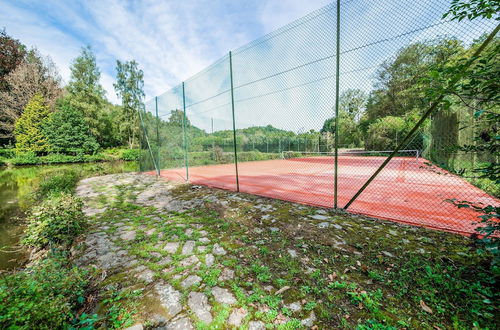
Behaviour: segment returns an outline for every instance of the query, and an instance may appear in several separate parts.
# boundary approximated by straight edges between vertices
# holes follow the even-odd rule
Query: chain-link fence
[[[429,91],[440,89],[429,77],[435,72],[472,55],[496,27],[497,21],[484,19],[456,21],[441,17],[449,8],[449,1],[388,0],[383,2],[364,0],[348,0],[331,4],[231,52],[198,74],[147,103],[145,111],[141,112],[144,154],[141,160],[141,169],[171,180],[180,180],[324,207],[343,208],[355,212],[396,221],[463,233],[473,233],[478,214],[468,209],[455,207],[449,200],[462,200],[498,205],[499,187],[494,181],[482,177],[475,171],[480,165],[497,161],[497,155],[487,150],[466,152],[462,146],[476,144],[482,129],[491,128],[491,123],[481,123],[473,105],[447,92],[431,97]],[[498,39],[490,40],[486,52],[498,43]]]

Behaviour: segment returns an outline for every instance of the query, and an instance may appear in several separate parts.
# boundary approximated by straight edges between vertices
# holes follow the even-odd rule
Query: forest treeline
[[[120,147],[137,148],[139,144],[139,126],[137,112],[143,103],[143,72],[135,61],[116,62],[116,80],[114,84],[115,92],[121,101],[121,105],[114,105],[107,100],[105,91],[100,82],[101,73],[97,65],[95,56],[90,46],[83,47],[79,56],[72,61],[70,69],[71,75],[68,82],[64,87],[55,65],[49,57],[44,56],[35,48],[30,49],[3,30],[0,35],[0,144],[14,150],[17,157],[36,156],[45,156],[53,154],[64,156],[93,155],[105,148],[115,148]]]

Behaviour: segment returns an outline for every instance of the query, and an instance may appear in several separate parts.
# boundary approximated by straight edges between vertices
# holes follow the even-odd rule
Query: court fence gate
[[[139,113],[141,134],[141,170],[171,180],[184,181],[318,206],[345,210],[404,223],[464,234],[474,234],[479,214],[471,209],[457,208],[452,201],[469,201],[483,205],[498,205],[500,190],[498,182],[481,174],[480,169],[498,162],[498,150],[476,147],[485,141],[484,134],[498,134],[498,123],[481,114],[499,112],[498,95],[473,95],[464,92],[471,77],[498,59],[499,40],[496,36],[499,26],[496,18],[454,19],[448,14],[450,2],[441,0],[389,0],[382,3],[368,0],[338,0],[265,36],[228,53],[207,68],[168,91],[148,101]]]

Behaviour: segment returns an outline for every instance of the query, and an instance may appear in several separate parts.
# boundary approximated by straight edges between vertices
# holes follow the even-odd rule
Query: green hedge
[[[6,153],[6,149],[1,149],[6,157],[2,157],[0,153],[0,164],[21,165],[33,165],[50,164],[67,163],[98,162],[118,160],[131,161],[135,161],[139,160],[141,149],[115,149],[103,150],[102,152],[92,155],[81,154],[79,155],[73,155],[59,154],[55,153],[44,156],[37,156],[34,152],[16,153],[10,150]]]

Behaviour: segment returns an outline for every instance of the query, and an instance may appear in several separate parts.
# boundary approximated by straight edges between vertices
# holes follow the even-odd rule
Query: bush
[[[141,150],[139,149],[123,149],[120,154],[120,158],[121,160],[130,161],[136,161],[140,159],[141,154]]]
[[[46,156],[42,156],[38,157],[32,152],[28,152],[26,153],[18,153],[16,157],[7,161],[12,165],[35,165],[46,164],[69,163],[94,162],[104,161],[108,160],[106,157],[100,154],[92,155],[85,155],[81,154],[75,156],[59,154],[50,154]]]
[[[6,275],[0,279],[0,328],[50,329],[63,328],[74,315],[74,311],[78,305],[84,301],[83,295],[89,280],[88,273],[72,266],[64,256],[52,254],[47,258],[34,266],[14,274]]]
[[[45,174],[42,178],[40,182],[36,191],[36,197],[42,199],[48,197],[52,195],[59,195],[63,193],[67,193],[68,194],[73,192],[80,178],[79,174],[73,170],[57,170],[57,174],[54,175],[52,171]]]
[[[64,193],[59,196],[52,197],[44,201],[39,205],[34,207],[31,213],[27,218],[28,225],[25,236],[22,242],[25,245],[38,248],[52,247],[62,245],[67,245],[71,244],[76,236],[82,233],[86,223],[82,209],[83,203],[76,197]]]
[[[50,150],[57,153],[70,154],[74,155],[81,154],[94,154],[100,146],[92,135],[82,112],[76,108],[72,107],[68,99],[63,98],[58,102],[56,111],[52,113],[47,121],[44,125],[44,133],[47,137],[50,145]]]
[[[11,158],[15,157],[15,150],[13,149],[0,149],[0,158],[8,159]]]

